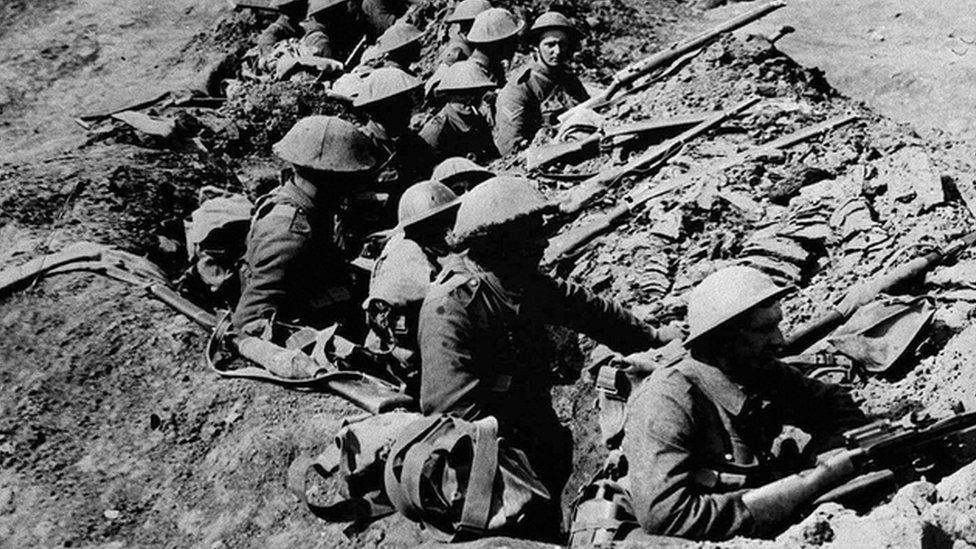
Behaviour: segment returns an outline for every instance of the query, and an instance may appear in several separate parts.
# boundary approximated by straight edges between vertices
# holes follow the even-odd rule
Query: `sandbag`
[[[883,297],[857,310],[845,324],[839,328],[828,338],[828,342],[839,352],[848,357],[867,371],[873,373],[882,373],[891,368],[911,347],[921,332],[928,324],[934,312],[934,300],[926,295],[918,297]]]

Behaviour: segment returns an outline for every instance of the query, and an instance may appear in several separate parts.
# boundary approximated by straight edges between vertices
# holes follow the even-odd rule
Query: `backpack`
[[[474,422],[445,415],[426,416],[392,411],[345,424],[336,436],[336,445],[314,460],[297,461],[291,467],[289,485],[317,516],[331,522],[353,522],[346,530],[347,535],[358,533],[373,521],[396,512],[427,527],[435,538],[447,541],[499,533],[517,525],[535,505],[548,502],[551,498],[522,451],[507,445],[498,435],[497,420],[491,416]],[[308,502],[306,478],[309,472],[326,479],[338,475],[345,500],[324,505]]]
[[[238,273],[246,247],[246,241],[250,223],[253,204],[244,196],[208,186],[201,189],[199,193],[200,206],[184,220],[187,254],[190,265],[183,277],[184,282],[192,282],[211,297],[219,297],[230,303],[235,302],[239,291]]]

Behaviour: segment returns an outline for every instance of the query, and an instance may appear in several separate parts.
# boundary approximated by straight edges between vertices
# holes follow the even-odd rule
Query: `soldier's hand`
[[[662,343],[666,343],[675,340],[683,340],[687,335],[687,331],[684,325],[676,322],[673,322],[656,330]]]

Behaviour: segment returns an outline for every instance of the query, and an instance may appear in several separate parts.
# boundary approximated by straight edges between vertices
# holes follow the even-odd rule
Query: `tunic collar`
[[[744,410],[748,397],[742,387],[734,382],[722,371],[716,367],[699,361],[689,357],[682,365],[682,370],[694,381],[696,386],[707,394],[711,400],[723,408],[733,417],[739,416]]]

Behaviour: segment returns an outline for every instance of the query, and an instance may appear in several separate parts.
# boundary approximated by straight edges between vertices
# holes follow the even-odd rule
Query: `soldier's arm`
[[[528,99],[527,94],[522,88],[513,82],[506,86],[499,92],[495,105],[495,119],[493,133],[494,144],[501,155],[505,155],[512,151],[520,141],[527,138],[526,134],[528,130],[525,119],[528,106]]]
[[[248,243],[248,263],[245,267],[249,272],[241,297],[235,311],[234,325],[239,329],[246,323],[259,318],[267,318],[280,310],[288,298],[289,281],[295,267],[295,262],[311,235],[307,223],[296,222],[298,214],[293,206],[276,205],[269,213],[255,222]]]
[[[440,112],[436,115],[427,121],[421,129],[419,133],[420,138],[424,140],[435,152],[439,152],[443,149],[441,143],[446,123],[444,114]]]
[[[308,54],[314,56],[335,59],[336,57],[331,41],[327,34],[323,32],[312,32],[304,36],[301,42],[304,47],[308,50]]]
[[[282,15],[264,29],[257,39],[257,45],[261,48],[269,48],[273,46],[279,41],[288,38],[287,16]]]
[[[806,376],[794,367],[779,363],[775,363],[773,372],[768,375],[762,374],[763,379],[756,382],[766,384],[769,392],[788,405],[788,410],[792,418],[786,418],[798,427],[819,438],[828,437],[867,423],[868,419],[860,409],[846,390],[838,385],[824,383]]]
[[[694,405],[689,385],[679,374],[654,375],[644,382],[655,385],[641,388],[628,410],[623,448],[628,460],[630,488],[635,515],[645,531],[655,535],[677,536],[699,540],[723,540],[739,535],[756,535],[753,519],[741,499],[743,492],[710,493],[694,480],[701,466],[695,459],[695,432],[697,428],[692,411]]]
[[[600,298],[578,285],[540,275],[530,286],[527,295],[531,297],[531,304],[540,308],[542,316],[547,323],[562,325],[584,333],[599,342],[618,352],[628,354],[660,346],[667,342],[654,328],[636,318],[619,304],[613,301]]]
[[[421,409],[426,414],[447,413],[468,419],[479,419],[483,414],[476,397],[480,382],[475,370],[473,355],[473,330],[471,321],[463,303],[450,294],[434,292],[425,299],[421,309],[418,336],[422,365],[420,400]]]

